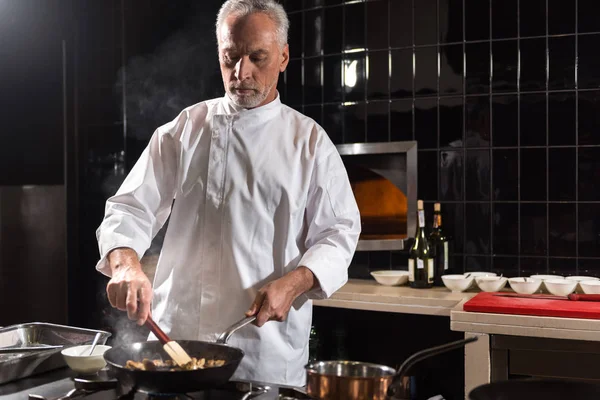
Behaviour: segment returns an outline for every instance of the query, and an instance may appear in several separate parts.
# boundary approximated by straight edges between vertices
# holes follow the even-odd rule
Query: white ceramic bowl
[[[538,279],[544,281],[544,280],[555,279],[564,279],[564,277],[559,275],[547,275],[542,274],[538,275],[531,275],[530,277],[533,279]]]
[[[473,277],[494,276],[497,276],[497,274],[492,272],[467,272],[463,275],[469,275]]]
[[[506,277],[490,276],[483,276],[481,277],[476,277],[475,280],[478,286],[482,291],[489,292],[498,292],[504,288],[508,280]]]
[[[482,271],[484,272],[467,272],[463,275],[467,276],[467,275],[474,278],[488,276],[497,276],[497,274],[492,272],[488,272]],[[477,285],[475,280],[473,280],[471,286],[472,287],[476,287]]]
[[[518,277],[514,278],[509,278],[508,282],[510,286],[516,293],[523,294],[533,294],[539,290],[542,283],[542,279],[535,279],[529,278]]]
[[[474,280],[473,276],[466,277],[464,274],[450,274],[448,275],[442,275],[442,280],[444,284],[447,288],[453,292],[462,292],[468,289],[472,284]]]
[[[579,286],[583,289],[581,290],[586,294],[600,294],[600,280],[596,279],[592,280],[584,280],[579,282]]]
[[[589,276],[569,276],[564,279],[576,281],[578,282],[592,280],[600,280],[600,278]]]
[[[562,279],[551,279],[544,281],[544,283],[549,292],[555,295],[560,296],[566,296],[574,292],[578,284],[578,282],[574,280]]]
[[[70,368],[76,372],[82,374],[94,374],[106,366],[106,362],[103,355],[112,346],[102,345],[98,345],[96,346],[92,355],[88,356],[91,345],[82,345],[80,346],[75,346],[64,349],[61,352],[65,361]]]
[[[531,275],[530,278],[539,280],[543,281],[540,288],[542,292],[549,293],[549,292],[544,283],[546,281],[552,279],[564,279],[564,277],[559,275],[539,274],[535,275]]]
[[[372,271],[371,274],[379,284],[389,286],[393,286],[400,285],[404,284],[408,282],[409,271],[393,270],[382,270],[380,271]]]
[[[579,284],[576,287],[575,292],[578,293],[584,293],[582,288],[580,284],[581,281],[587,281],[598,280],[600,279],[595,277],[589,276],[570,276],[565,278],[568,280],[575,281]]]

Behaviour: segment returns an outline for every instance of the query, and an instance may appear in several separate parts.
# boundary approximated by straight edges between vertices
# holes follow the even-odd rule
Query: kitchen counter
[[[478,386],[496,381],[506,380],[513,374],[525,376],[598,379],[598,374],[588,367],[600,361],[600,320],[587,319],[471,312],[463,311],[464,300],[457,304],[451,312],[450,319],[451,330],[465,333],[465,337],[477,336],[479,340],[465,348],[465,395]]]
[[[444,316],[450,316],[453,309],[463,301],[467,300],[476,295],[478,291],[459,293],[453,293],[444,287],[436,287],[428,289],[413,289],[406,285],[400,286],[383,286],[372,280],[351,279],[328,299],[324,300],[315,300],[313,305],[323,307],[331,307],[372,311]]]
[[[464,302],[460,302],[451,312],[451,329],[455,331],[502,335],[521,336],[547,338],[595,341],[600,341],[600,320],[572,318],[566,318],[535,316],[500,314],[469,312],[463,311]]]

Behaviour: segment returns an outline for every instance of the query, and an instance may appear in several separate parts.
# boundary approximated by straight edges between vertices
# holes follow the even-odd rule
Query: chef
[[[289,23],[285,10],[275,0],[227,0],[219,11],[216,26],[219,59],[225,91],[224,97],[204,101],[186,108],[174,120],[157,128],[143,152],[115,195],[107,199],[104,219],[96,232],[101,256],[96,269],[110,278],[107,292],[110,303],[142,325],[150,312],[161,328],[174,339],[214,341],[228,326],[246,316],[257,315],[256,322],[237,331],[227,342],[244,350],[245,355],[233,378],[293,385],[305,385],[304,367],[308,359],[308,341],[312,318],[312,299],[326,299],[347,282],[347,270],[354,253],[360,231],[359,213],[342,160],[326,133],[316,122],[282,103],[276,88],[280,72],[284,72],[289,60],[287,37]],[[152,285],[142,270],[139,260],[170,215],[170,219]]]

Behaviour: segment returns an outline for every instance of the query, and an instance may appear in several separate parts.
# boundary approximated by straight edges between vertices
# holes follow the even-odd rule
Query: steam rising
[[[214,29],[214,23],[220,2],[206,1],[195,2],[191,14],[181,28],[157,46],[156,50],[151,54],[134,56],[119,74],[118,82],[122,81],[124,73],[126,84],[126,108],[128,128],[128,136],[144,141],[148,140],[157,127],[172,120],[186,107],[210,98],[223,96],[224,91],[219,69],[217,47]]]

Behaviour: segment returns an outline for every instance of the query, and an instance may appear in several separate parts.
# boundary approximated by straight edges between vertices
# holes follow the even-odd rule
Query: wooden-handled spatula
[[[172,358],[175,363],[181,367],[184,367],[192,362],[191,358],[183,348],[175,341],[171,340],[168,336],[153,320],[149,315],[145,324],[158,339],[163,345],[163,347],[167,354]]]

